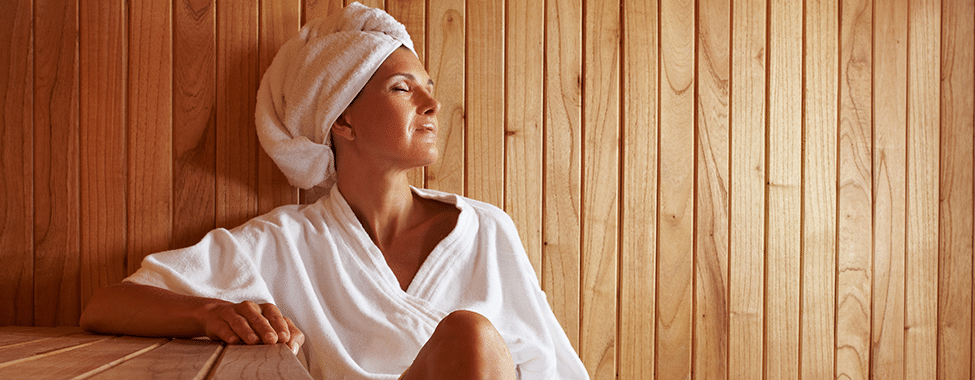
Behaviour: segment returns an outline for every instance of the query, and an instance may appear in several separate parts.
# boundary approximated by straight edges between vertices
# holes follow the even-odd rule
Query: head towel
[[[366,7],[356,2],[351,4],[338,13],[307,22],[297,36],[283,45],[264,74],[257,97],[255,118],[259,140],[265,150],[293,185],[305,189],[318,185],[329,187],[335,182],[334,160],[329,134],[330,128],[388,56],[403,45],[415,53],[412,41],[404,26],[382,10]]]

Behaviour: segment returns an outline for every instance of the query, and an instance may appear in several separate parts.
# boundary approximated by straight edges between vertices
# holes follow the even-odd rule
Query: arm
[[[83,329],[103,333],[151,336],[186,337],[206,336],[229,343],[263,344],[286,343],[295,353],[304,340],[304,334],[297,329],[290,319],[283,317],[277,307],[269,303],[259,305],[248,300],[237,304],[217,299],[181,295],[161,288],[131,283],[123,283],[100,289],[94,293],[81,317],[80,324]]]

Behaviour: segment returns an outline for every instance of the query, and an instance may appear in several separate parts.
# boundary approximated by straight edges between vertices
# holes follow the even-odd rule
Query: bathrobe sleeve
[[[184,248],[149,255],[143,261],[139,270],[123,281],[165,288],[179,294],[220,299],[232,302],[252,301],[258,303],[275,303],[265,279],[268,269],[261,259],[272,249],[282,244],[280,230],[280,226],[273,226],[259,216],[232,230],[220,228],[211,231],[197,244]]]

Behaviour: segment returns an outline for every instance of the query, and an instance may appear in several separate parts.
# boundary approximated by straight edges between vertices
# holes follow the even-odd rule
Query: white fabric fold
[[[341,11],[330,16],[309,21],[294,38],[283,45],[263,76],[257,97],[255,116],[259,140],[265,150],[293,185],[305,189],[320,185],[329,188],[334,182],[334,160],[329,133],[331,126],[357,95],[378,68],[393,51],[403,45],[415,53],[412,41],[404,26],[384,11],[353,3]]]

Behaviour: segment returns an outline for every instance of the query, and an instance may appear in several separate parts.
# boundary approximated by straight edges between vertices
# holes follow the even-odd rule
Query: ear
[[[333,134],[333,138],[338,137],[344,138],[349,141],[353,141],[355,138],[355,134],[353,129],[346,119],[344,113],[336,119],[331,128],[331,133]]]

